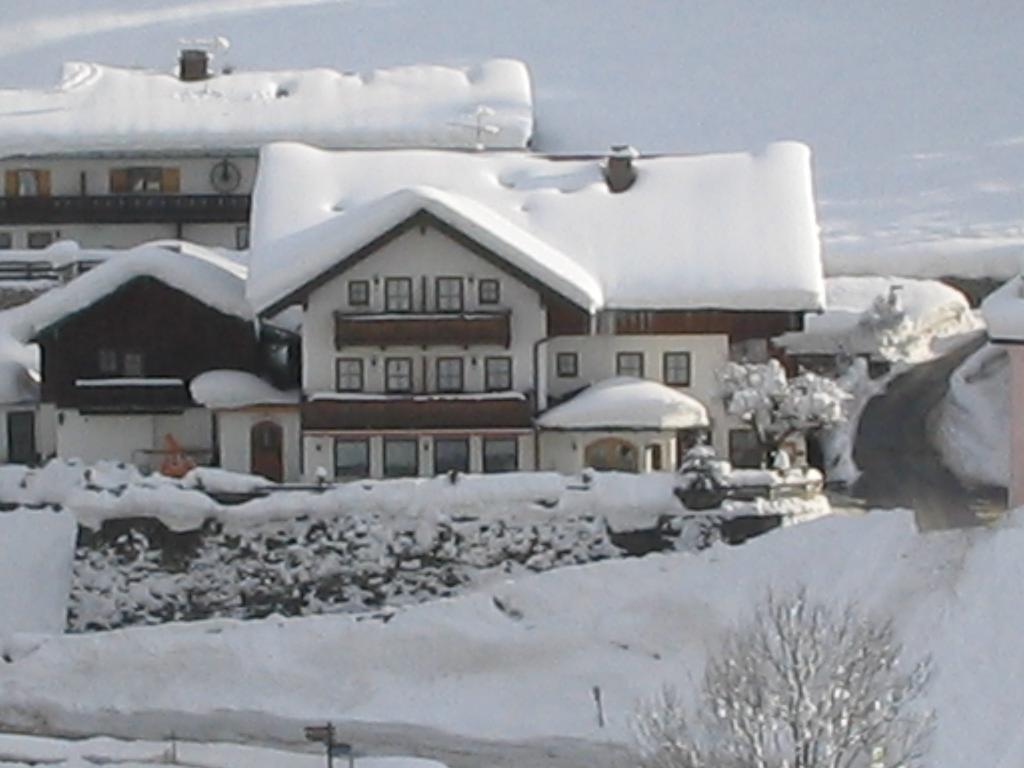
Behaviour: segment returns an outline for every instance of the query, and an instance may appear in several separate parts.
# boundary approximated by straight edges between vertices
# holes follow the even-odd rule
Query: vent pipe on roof
[[[179,77],[181,81],[200,81],[210,77],[210,65],[211,55],[209,51],[198,49],[182,49],[179,55]]]
[[[613,145],[610,152],[603,165],[603,173],[610,192],[619,193],[627,190],[636,182],[637,173],[632,161],[639,157],[639,152],[630,145]]]

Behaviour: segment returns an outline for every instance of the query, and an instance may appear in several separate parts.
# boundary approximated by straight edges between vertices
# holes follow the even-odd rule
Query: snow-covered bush
[[[770,452],[774,452],[790,436],[819,429],[833,427],[845,421],[844,403],[851,397],[836,381],[806,371],[791,379],[779,361],[773,359],[766,363],[758,364],[728,363],[719,373],[720,392],[729,413],[738,417],[752,428],[760,444]]]
[[[671,687],[639,708],[634,725],[644,768],[913,768],[923,763],[935,716],[920,703],[931,678],[930,658],[907,666],[892,623],[867,617],[850,605],[840,609],[810,599],[803,588],[781,597],[771,593],[749,623],[739,628],[709,657],[695,713]]]

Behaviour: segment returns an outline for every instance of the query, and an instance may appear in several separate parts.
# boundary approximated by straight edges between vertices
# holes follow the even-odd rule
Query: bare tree
[[[932,675],[929,657],[907,667],[901,662],[902,648],[891,622],[868,618],[851,605],[839,610],[809,599],[804,588],[782,597],[771,592],[750,623],[729,637],[708,661],[696,713],[691,714],[672,688],[639,708],[635,728],[645,768],[913,768],[922,764],[935,717],[921,702]]]

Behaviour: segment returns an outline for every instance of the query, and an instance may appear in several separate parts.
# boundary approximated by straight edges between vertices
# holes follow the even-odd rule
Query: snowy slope
[[[407,0],[401,4],[376,0],[222,0],[37,0],[8,4],[0,37],[0,84],[51,87],[66,59],[171,69],[179,39],[228,34],[233,47],[217,62],[251,70],[320,67],[361,70],[422,62],[463,66],[498,56],[518,57],[530,65],[534,83],[538,149],[562,152],[601,151],[613,143],[630,142],[642,150],[699,152],[756,149],[777,138],[806,141],[815,152],[820,217],[824,228],[827,264],[847,271],[869,258],[878,270],[898,273],[901,263],[924,269],[938,260],[970,269],[981,257],[1016,261],[1024,244],[1021,209],[1024,163],[1024,91],[1019,86],[1024,17],[1016,0],[990,0],[978,8],[957,0],[913,0],[903,3],[814,4],[792,0],[781,2],[648,0],[639,6],[629,0],[520,0],[513,4],[487,0]]]
[[[895,619],[910,658],[932,653],[938,673],[929,697],[941,718],[931,763],[938,768],[961,768],[985,754],[985,765],[1016,766],[1022,754],[1016,735],[1024,713],[1024,698],[1013,681],[1024,675],[1024,660],[1018,652],[1024,569],[1024,519],[1019,511],[999,528],[918,535],[909,513],[877,511],[862,517],[828,519],[784,530],[735,548],[717,547],[696,555],[666,555],[566,569],[401,611],[388,622],[337,617],[249,622],[213,622],[57,638],[13,648],[13,663],[0,666],[0,724],[25,725],[44,715],[49,727],[72,732],[153,732],[152,716],[217,738],[258,731],[268,738],[286,738],[296,720],[333,718],[362,732],[428,738],[425,727],[470,738],[517,740],[554,735],[623,741],[634,702],[670,680],[687,687],[699,677],[703,658],[735,621],[749,611],[769,584],[784,588],[802,581],[830,601],[856,600],[872,611]],[[593,685],[601,687],[608,727],[597,726],[592,694]]]

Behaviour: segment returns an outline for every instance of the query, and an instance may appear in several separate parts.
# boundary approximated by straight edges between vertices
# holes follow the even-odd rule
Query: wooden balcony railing
[[[335,313],[335,343],[338,350],[348,346],[416,346],[439,345],[457,346],[490,345],[508,347],[511,341],[510,318],[507,312],[497,313],[459,314],[359,315]]]
[[[251,198],[247,195],[189,194],[113,194],[103,195],[17,197],[0,197],[0,225],[22,224],[121,223],[246,223],[249,217]]]
[[[345,399],[340,395],[325,399],[313,399],[302,404],[301,409],[302,429],[307,430],[343,430],[362,431],[366,430],[493,429],[528,429],[531,424],[531,411],[529,399],[511,392],[507,397],[469,396],[389,396],[376,399]]]
[[[119,380],[88,379],[75,381],[74,387],[63,389],[56,397],[58,407],[74,407],[84,412],[103,413],[147,412],[175,412],[194,405],[187,388],[180,379]],[[48,394],[44,391],[44,401]]]

